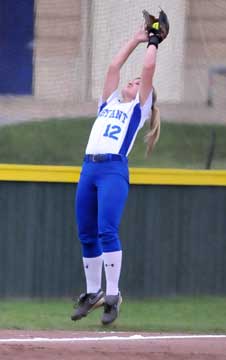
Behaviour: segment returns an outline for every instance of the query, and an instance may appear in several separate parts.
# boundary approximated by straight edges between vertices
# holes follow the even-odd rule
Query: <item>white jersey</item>
[[[135,99],[130,102],[120,102],[118,90],[115,90],[105,103],[100,102],[98,110],[98,114],[91,131],[85,153],[88,154],[102,154],[106,153],[119,154],[127,156],[131,150],[137,134],[138,132],[143,126],[145,122],[150,116],[152,104],[152,90],[150,93],[144,105],[142,107],[139,102],[139,92]]]

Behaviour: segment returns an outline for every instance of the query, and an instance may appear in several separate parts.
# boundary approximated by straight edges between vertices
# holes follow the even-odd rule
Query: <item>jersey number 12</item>
[[[119,126],[115,125],[112,126],[110,123],[109,125],[107,125],[105,132],[103,135],[103,136],[108,137],[113,139],[118,140],[118,136],[116,135],[119,134],[121,132],[121,128]]]

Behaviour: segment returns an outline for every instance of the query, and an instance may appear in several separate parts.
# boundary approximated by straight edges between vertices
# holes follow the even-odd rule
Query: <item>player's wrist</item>
[[[157,48],[155,49],[158,49],[159,44],[161,41],[157,35],[151,34],[153,35],[149,36],[148,44],[147,47],[151,46],[149,45],[153,45]]]

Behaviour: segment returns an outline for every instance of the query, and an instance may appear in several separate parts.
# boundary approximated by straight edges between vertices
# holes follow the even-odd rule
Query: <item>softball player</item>
[[[79,238],[81,242],[84,269],[86,280],[86,292],[79,297],[76,309],[71,319],[75,321],[84,317],[92,310],[104,304],[102,324],[110,324],[117,318],[122,298],[118,287],[121,269],[122,249],[119,237],[119,227],[122,214],[128,194],[129,179],[128,162],[128,157],[137,134],[144,124],[145,120],[150,119],[150,131],[147,137],[147,147],[149,152],[159,138],[160,124],[160,119],[155,103],[152,81],[155,69],[158,44],[153,41],[156,36],[148,33],[143,29],[137,32],[124,46],[114,58],[108,69],[105,80],[102,97],[99,105],[97,118],[91,131],[86,149],[80,178],[77,189],[75,207]],[[117,89],[120,78],[120,69],[134,49],[142,42],[148,42],[148,47],[145,54],[141,76],[132,80],[124,87],[120,97]],[[101,291],[102,268],[104,264],[106,287],[106,292]]]

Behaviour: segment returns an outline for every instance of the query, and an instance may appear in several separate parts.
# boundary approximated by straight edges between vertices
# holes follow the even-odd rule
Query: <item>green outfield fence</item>
[[[124,252],[122,273],[120,287],[125,295],[137,297],[206,294],[226,294],[226,171],[157,169],[140,169],[130,168],[131,180],[129,197],[120,229]],[[66,297],[78,294],[84,289],[84,279],[81,261],[81,254],[74,217],[74,196],[80,171],[80,167],[0,165],[0,297],[42,297]]]

